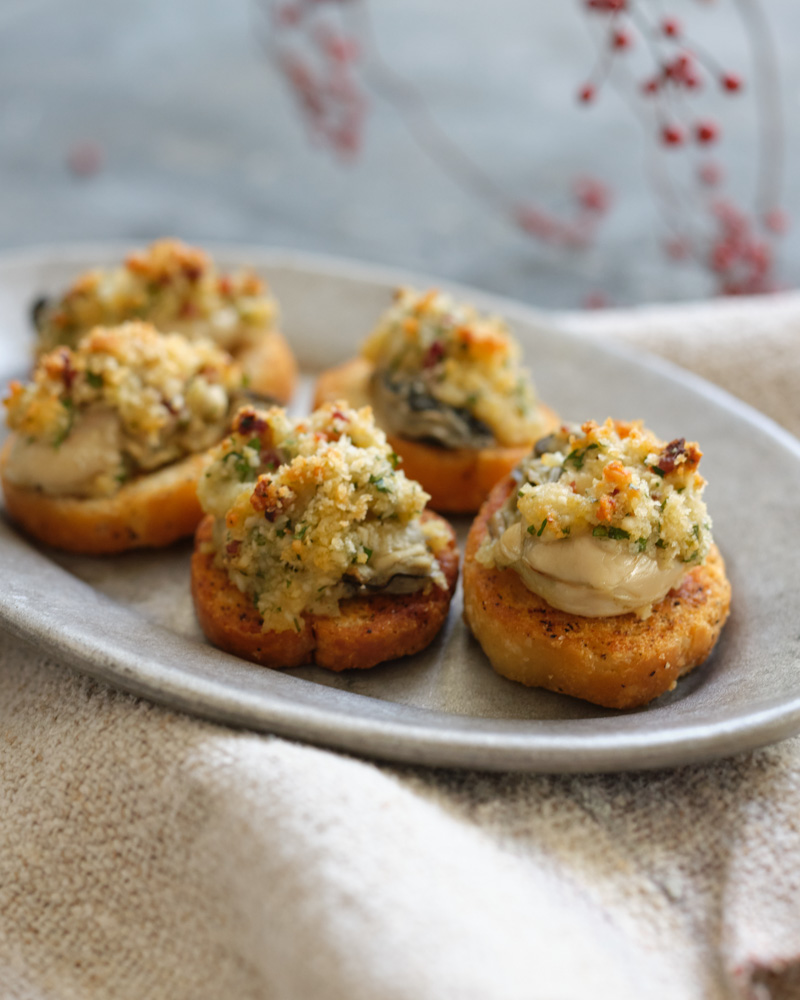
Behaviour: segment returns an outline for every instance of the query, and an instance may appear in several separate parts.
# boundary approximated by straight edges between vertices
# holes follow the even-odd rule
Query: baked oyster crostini
[[[190,342],[178,334],[160,334],[149,324],[134,322],[110,328],[96,327],[73,348],[62,346],[40,356],[31,383],[12,382],[5,403],[11,433],[0,458],[0,474],[9,516],[38,540],[66,550],[89,554],[113,553],[133,548],[165,545],[193,532],[202,514],[196,495],[196,482],[207,462],[206,451],[226,433],[243,376],[228,354],[206,339]]]
[[[154,242],[148,249],[130,254],[120,267],[94,269],[80,276],[60,298],[38,300],[32,311],[38,334],[37,353],[44,353],[60,345],[75,347],[82,336],[96,325],[112,326],[134,319],[146,320],[163,332],[178,332],[191,339],[210,339],[240,362],[251,392],[282,403],[290,399],[298,372],[290,348],[278,328],[278,305],[260,278],[249,269],[231,274],[222,273],[205,252],[170,238]]]
[[[607,421],[602,426],[590,421],[577,428],[564,427],[541,440],[510,476],[496,486],[473,525],[467,543],[464,571],[465,619],[497,671],[512,679],[576,696],[609,708],[639,707],[674,687],[678,678],[708,658],[729,613],[730,592],[723,561],[712,539],[710,518],[702,495],[705,483],[697,470],[701,455],[698,445],[677,439],[665,444],[638,422]]]
[[[424,509],[428,494],[397,467],[397,459],[368,409],[354,410],[343,404],[328,404],[304,419],[294,419],[281,409],[242,409],[234,420],[233,431],[216,450],[214,460],[199,484],[199,497],[207,516],[198,528],[192,566],[192,589],[198,619],[209,640],[223,649],[266,666],[284,668],[312,662],[334,670],[371,667],[380,662],[420,651],[430,643],[445,621],[457,577],[458,557],[454,533],[447,521]]]
[[[450,296],[434,290],[423,292],[402,288],[362,348],[361,356],[323,374],[317,384],[316,403],[343,397],[355,405],[370,404],[391,445],[403,459],[405,471],[430,493],[432,507],[447,512],[475,512],[496,482],[508,473],[538,438],[557,424],[556,415],[538,400],[527,371],[520,364],[520,350],[502,319],[481,315],[472,306],[455,302]]]

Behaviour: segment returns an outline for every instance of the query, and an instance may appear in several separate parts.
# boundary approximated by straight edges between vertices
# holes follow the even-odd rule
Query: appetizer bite
[[[191,339],[208,338],[232,355],[241,366],[252,392],[279,402],[287,402],[293,392],[297,371],[288,343],[277,328],[278,306],[260,278],[250,271],[228,274],[221,273],[205,252],[170,238],[154,242],[147,250],[131,254],[121,267],[93,270],[79,277],[60,299],[38,301],[32,311],[38,334],[37,353],[47,352],[60,345],[75,347],[82,336],[96,326],[114,326],[131,319],[147,320],[162,332],[177,332]]]
[[[160,334],[150,325],[136,321],[113,328],[97,327],[82,339],[76,348],[60,347],[40,357],[31,384],[12,382],[5,403],[11,435],[0,457],[0,474],[8,514],[27,532],[42,542],[70,551],[88,554],[114,553],[133,548],[165,545],[193,532],[202,515],[196,494],[196,483],[207,463],[207,449],[221,440],[227,429],[243,376],[228,354],[207,340],[189,341],[179,334]]]
[[[721,556],[711,537],[711,522],[702,495],[705,484],[697,469],[702,454],[696,444],[677,439],[665,444],[640,424],[608,420],[600,426],[590,420],[579,429],[565,428],[541,440],[513,474],[497,485],[470,529],[464,568],[464,617],[496,670],[509,678],[619,709],[640,706],[675,686],[677,679],[705,660],[716,643],[729,612],[730,588]]]
[[[371,667],[380,662],[420,651],[432,641],[446,619],[457,576],[458,556],[454,533],[447,521],[424,509],[428,495],[404,474],[368,408],[354,411],[343,404],[328,404],[305,419],[292,419],[283,409],[242,409],[234,420],[233,433],[215,450],[215,459],[199,484],[199,497],[207,515],[198,528],[192,566],[192,590],[198,619],[209,640],[223,649],[266,666],[283,668],[312,662],[333,670]]]
[[[392,448],[403,458],[405,471],[430,493],[432,507],[447,512],[475,512],[492,488],[529,450],[535,440],[558,424],[554,413],[538,401],[527,372],[520,367],[520,351],[503,321],[480,315],[476,310],[434,290],[423,293],[400,288],[393,303],[363,347],[361,356],[321,375],[316,390],[316,404],[342,397],[354,405],[371,404]]]

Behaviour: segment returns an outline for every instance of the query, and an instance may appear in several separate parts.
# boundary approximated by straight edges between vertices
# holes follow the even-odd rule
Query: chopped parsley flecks
[[[67,421],[57,435],[53,443],[54,448],[57,449],[62,445],[72,431],[75,416],[74,409],[74,405],[72,399],[68,398],[61,398],[61,404],[67,412],[68,416]]]
[[[383,476],[378,476],[372,473],[369,478],[369,483],[375,486],[376,490],[381,493],[386,493],[390,492],[389,487],[385,484]]]
[[[569,453],[563,463],[572,463],[577,470],[582,469],[588,453],[600,447],[598,443],[592,443],[581,449],[575,449]]]

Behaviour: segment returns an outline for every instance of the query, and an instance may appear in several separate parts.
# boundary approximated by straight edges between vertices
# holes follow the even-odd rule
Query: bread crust
[[[402,595],[383,594],[340,601],[340,616],[332,617],[304,614],[302,631],[264,632],[260,617],[249,598],[232,583],[224,570],[216,565],[209,543],[213,533],[213,517],[207,516],[197,529],[191,569],[192,591],[197,617],[206,636],[215,645],[233,654],[268,667],[281,668],[313,663],[334,671],[369,668],[381,662],[418,652],[430,644],[446,620],[458,573],[458,552],[453,530],[448,545],[437,557],[448,584],[446,591],[434,586],[428,591]],[[426,511],[422,518],[438,516]]]
[[[705,661],[713,649],[730,611],[730,587],[719,550],[713,546],[705,563],[690,570],[677,588],[669,592],[645,621],[632,614],[602,618],[590,618],[561,612],[527,589],[515,570],[487,568],[476,561],[475,555],[487,531],[489,519],[516,486],[510,478],[496,485],[471,527],[466,547],[463,575],[465,619],[498,674],[522,683],[568,694],[613,709],[639,708],[675,686],[677,679]]]
[[[113,497],[87,499],[51,496],[33,489],[19,487],[7,479],[6,467],[14,439],[13,434],[0,452],[0,474],[7,513],[26,533],[41,542],[69,552],[92,555],[114,554],[136,548],[165,546],[192,533],[203,515],[196,493],[196,484],[209,462],[208,453],[198,453],[156,471],[141,475],[123,485]]]
[[[430,505],[433,509],[448,513],[472,513],[478,510],[494,485],[508,474],[530,450],[533,442],[519,446],[478,449],[464,448],[450,449],[404,438],[387,433],[387,439],[394,450],[403,460],[403,470],[409,478],[417,480],[431,496]],[[314,408],[324,403],[344,399],[353,406],[369,405],[371,401],[369,387],[373,366],[360,356],[323,373],[316,382]],[[559,425],[559,417],[548,407],[539,403],[544,423],[542,435],[549,433]]]
[[[297,363],[286,339],[280,331],[272,330],[265,333],[254,342],[234,351],[234,356],[248,378],[248,388],[255,394],[262,395],[282,404],[287,403],[292,397],[297,379]]]

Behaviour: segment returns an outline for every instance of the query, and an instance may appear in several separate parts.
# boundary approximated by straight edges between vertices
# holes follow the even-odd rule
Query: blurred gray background
[[[542,246],[464,188],[417,144],[395,106],[371,92],[363,149],[351,164],[312,143],[292,95],[258,41],[259,7],[246,0],[0,0],[0,250],[46,243],[178,235],[189,240],[243,242],[338,254],[448,277],[546,306],[574,307],[601,291],[612,304],[706,296],[714,287],[702,268],[669,260],[662,251],[665,234],[644,167],[646,147],[642,130],[620,95],[609,88],[592,107],[580,107],[574,97],[596,58],[580,3],[539,0],[427,0],[373,0],[375,32],[385,61],[420,89],[434,118],[504,191],[556,212],[570,210],[570,180],[587,172],[612,186],[615,199],[591,249],[575,253]],[[794,0],[766,0],[764,7],[777,34],[787,126],[787,183],[782,205],[792,218],[799,204],[797,115],[800,64],[794,50],[800,30],[800,5]],[[641,4],[659,15],[667,9],[682,18],[725,65],[750,78],[746,40],[734,0]],[[753,192],[755,121],[751,93],[735,98],[709,97],[724,133],[718,152],[728,171],[731,193],[746,202]],[[792,288],[800,271],[800,240],[791,228],[782,243],[779,278]]]

